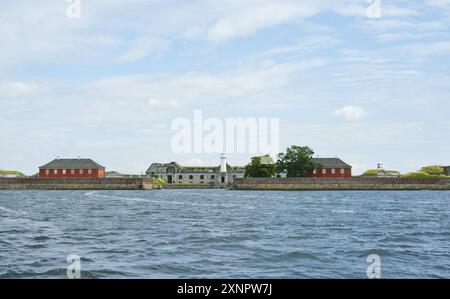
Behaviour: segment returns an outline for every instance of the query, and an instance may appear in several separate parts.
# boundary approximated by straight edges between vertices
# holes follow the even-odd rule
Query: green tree
[[[253,157],[248,165],[245,166],[245,177],[271,177],[275,175],[276,173],[276,165],[273,163],[262,163],[262,157]]]
[[[292,146],[286,149],[286,153],[281,153],[278,155],[277,168],[278,172],[287,171],[287,177],[305,177],[309,173],[315,169],[320,169],[321,165],[313,160],[314,151],[310,148],[306,146]]]

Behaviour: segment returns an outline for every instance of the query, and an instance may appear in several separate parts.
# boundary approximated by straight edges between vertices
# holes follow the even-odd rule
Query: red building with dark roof
[[[313,160],[321,166],[316,169],[307,175],[307,177],[340,178],[348,178],[352,177],[352,166],[346,163],[338,158],[314,158]]]
[[[55,159],[47,164],[39,167],[39,177],[44,178],[105,178],[105,168],[91,159]]]

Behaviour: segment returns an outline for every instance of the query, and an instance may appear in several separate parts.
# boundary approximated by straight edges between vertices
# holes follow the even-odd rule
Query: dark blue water
[[[257,192],[214,190],[163,190],[159,191],[0,191],[0,278],[66,278],[67,255],[76,254],[81,257],[81,278],[367,278],[367,255],[378,254],[381,259],[381,278],[450,278],[450,192]]]

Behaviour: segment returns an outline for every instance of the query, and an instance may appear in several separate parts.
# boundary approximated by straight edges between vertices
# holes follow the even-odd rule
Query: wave
[[[43,241],[50,240],[50,237],[44,236],[36,236],[38,237],[34,237],[33,240],[36,241]]]
[[[0,273],[0,279],[6,279],[4,278],[13,279],[20,279],[41,278],[65,278],[66,276],[66,271],[68,271],[64,268],[57,268],[42,272],[32,271],[28,271],[20,272],[12,270],[8,270],[4,273]]]
[[[349,213],[351,214],[356,212],[354,210],[338,209],[333,209],[332,212],[338,214],[345,214]]]
[[[24,245],[24,248],[31,249],[35,249],[46,248],[47,246],[43,244],[33,244],[31,245],[28,244]]]
[[[67,268],[57,268],[49,270],[43,272],[33,271],[27,271],[21,272],[9,270],[4,273],[0,273],[0,279],[26,279],[41,278],[45,279],[52,278],[63,279],[67,278]],[[91,270],[85,271],[81,270],[81,278],[94,279],[101,278],[105,278],[115,276],[127,277],[129,275],[124,272],[107,269],[101,270]]]
[[[237,207],[242,208],[246,208],[253,209],[256,207],[247,207],[239,204],[235,204],[223,203],[222,202],[214,204],[215,203],[207,203],[185,202],[178,201],[160,200],[154,200],[136,197],[123,197],[114,195],[110,195],[100,194],[93,192],[88,192],[83,195],[94,197],[105,198],[119,200],[139,202],[143,202],[155,204],[159,204],[166,205],[164,204],[181,205],[199,206],[204,207],[214,207],[233,208]]]
[[[27,213],[22,211],[18,211],[12,210],[2,206],[0,206],[0,210],[13,214],[20,215],[26,215]]]
[[[276,259],[285,260],[287,261],[299,259],[318,260],[319,258],[314,254],[309,252],[301,251],[295,250],[297,251],[293,251],[284,253],[277,255],[276,254]]]

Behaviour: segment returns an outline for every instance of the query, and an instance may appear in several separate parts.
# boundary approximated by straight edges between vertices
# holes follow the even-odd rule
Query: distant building
[[[320,164],[321,167],[312,171],[308,173],[306,177],[321,178],[348,178],[352,177],[352,166],[346,163],[338,158],[313,158],[313,161]],[[286,172],[281,172],[283,173],[278,173],[277,177],[286,177]],[[266,159],[268,159],[266,155]],[[268,160],[265,161],[268,162]]]
[[[261,156],[260,158],[260,162],[262,165],[273,164],[274,164],[274,161],[270,155],[264,155],[266,156]]]
[[[146,172],[147,176],[155,178],[162,178],[169,184],[223,184],[232,183],[237,178],[243,178],[245,174],[245,168],[240,166],[232,166],[226,163],[226,158],[223,154],[221,157],[221,164],[217,166],[183,166],[175,162],[167,163],[153,163]]]
[[[105,178],[105,168],[91,159],[55,159],[47,164],[39,167],[39,177],[46,178]]]
[[[306,177],[314,177],[335,178],[348,178],[352,177],[352,166],[346,163],[342,160],[338,158],[314,158],[313,160],[321,165],[321,167],[310,172]]]

